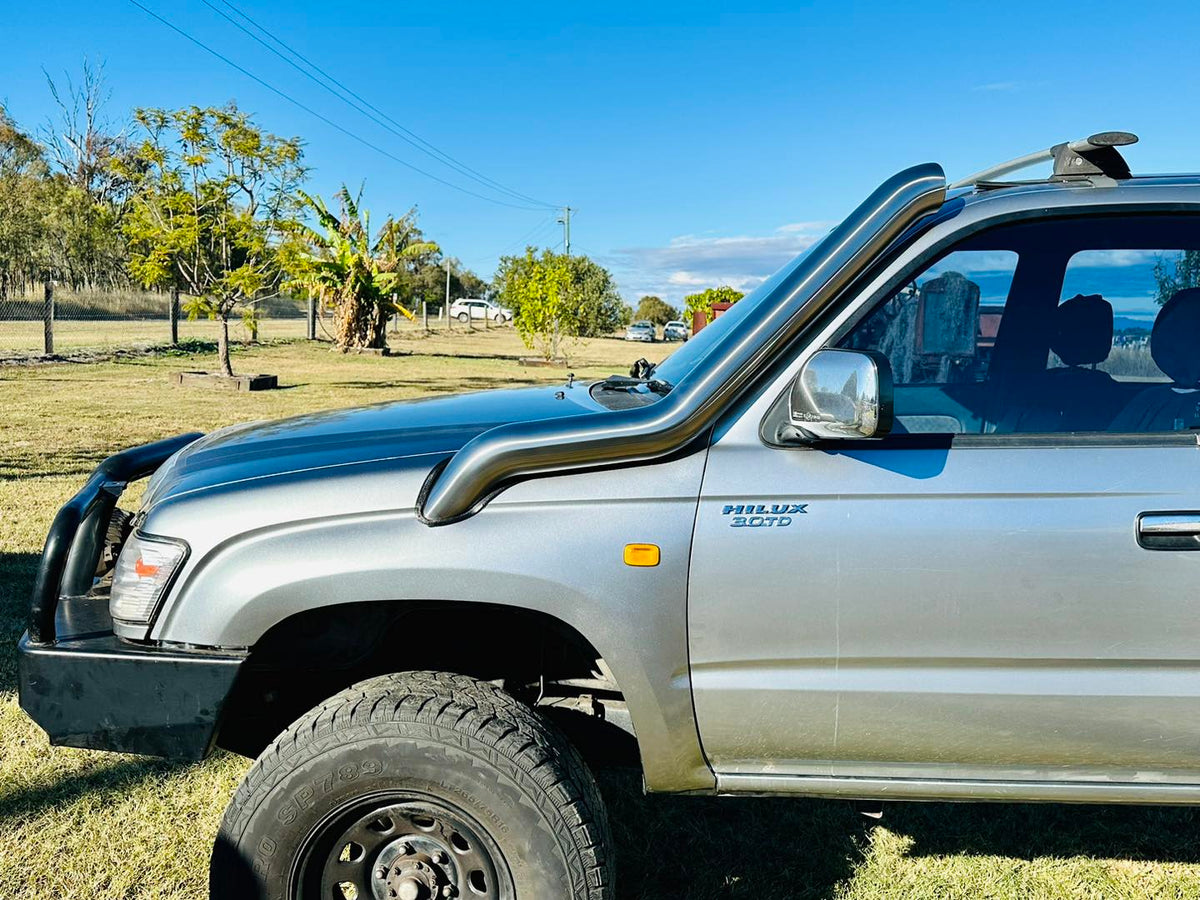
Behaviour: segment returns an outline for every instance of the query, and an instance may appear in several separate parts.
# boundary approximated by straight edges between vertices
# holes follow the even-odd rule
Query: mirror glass
[[[825,349],[818,352],[805,364],[793,385],[790,400],[790,423],[813,439],[855,439],[881,437],[887,434],[892,425],[892,383],[890,367],[885,357],[878,352]]]

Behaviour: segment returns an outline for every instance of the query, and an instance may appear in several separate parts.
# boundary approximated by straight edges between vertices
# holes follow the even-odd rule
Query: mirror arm
[[[798,426],[788,422],[778,424],[775,434],[775,443],[782,445],[810,445],[817,441],[815,437]]]

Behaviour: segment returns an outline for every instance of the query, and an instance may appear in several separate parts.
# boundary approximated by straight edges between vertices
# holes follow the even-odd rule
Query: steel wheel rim
[[[510,900],[514,895],[511,874],[501,852],[487,831],[469,814],[436,798],[424,794],[391,792],[357,799],[326,816],[304,840],[293,874],[291,896],[299,900],[498,900]]]

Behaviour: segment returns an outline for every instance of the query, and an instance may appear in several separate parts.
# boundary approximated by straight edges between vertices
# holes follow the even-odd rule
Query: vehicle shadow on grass
[[[619,855],[619,895],[623,898],[702,898],[723,896],[831,897],[862,861],[875,823],[861,818],[847,802],[794,799],[711,799],[638,796],[636,776],[614,782],[610,774],[601,778],[614,820],[613,827]],[[1200,811],[1183,808],[981,803],[977,804],[899,804],[887,806],[881,826],[912,840],[908,857],[999,856],[1022,860],[1086,858],[1155,863],[1200,863],[1200,850],[1194,840]]]
[[[119,796],[149,779],[162,778],[193,765],[189,763],[143,758],[124,758],[109,764],[103,764],[73,773],[52,782],[0,792],[0,831],[14,824],[15,820],[31,818],[51,808],[66,806],[88,795],[100,792],[112,793]]]
[[[878,825],[912,840],[907,856],[1000,856],[1023,860],[1081,857],[1156,863],[1200,863],[1200,848],[1193,839],[1200,822],[1200,811],[1187,808],[1037,804],[902,803],[886,805],[881,823],[861,816],[849,802],[801,799],[721,798],[643,796],[639,771],[633,767],[599,768],[597,775],[609,812],[618,858],[618,896],[623,900],[735,897],[831,898],[854,874],[871,845],[871,831]]]
[[[631,767],[598,769],[597,778],[608,809],[617,857],[617,887],[619,900],[667,900],[672,897],[693,900],[721,897],[812,899],[832,897],[837,885],[850,877],[862,858],[870,823],[845,802],[781,799],[680,797],[665,795],[642,795],[640,771]]]
[[[1061,804],[897,804],[886,807],[882,825],[913,840],[908,856],[995,855],[1027,860],[1081,856],[1145,862],[1200,863],[1200,847],[1194,839],[1200,824],[1200,808]]]
[[[41,556],[31,553],[0,553],[0,692],[15,691],[17,687],[16,643],[27,626],[29,615],[29,601],[37,566]]]

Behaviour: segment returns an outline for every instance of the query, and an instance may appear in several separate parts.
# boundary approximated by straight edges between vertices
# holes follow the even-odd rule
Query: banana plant
[[[344,185],[336,195],[340,212],[334,213],[321,198],[299,191],[303,203],[315,217],[320,229],[298,222],[293,229],[303,248],[295,254],[292,286],[316,295],[324,308],[333,312],[335,344],[342,350],[386,347],[386,324],[395,312],[412,319],[415,313],[399,300],[411,298],[415,268],[441,253],[438,244],[425,240],[417,225],[415,209],[398,218],[389,217],[372,237],[369,212],[361,209],[359,200]]]

